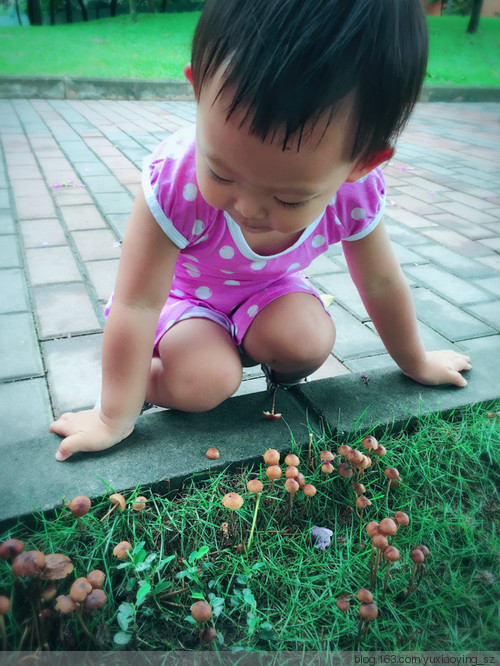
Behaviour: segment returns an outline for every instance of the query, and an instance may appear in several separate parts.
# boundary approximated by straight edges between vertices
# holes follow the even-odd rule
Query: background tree
[[[42,25],[42,13],[41,9],[40,0],[28,0],[27,6],[28,16],[31,25]]]
[[[471,15],[469,23],[467,28],[467,32],[472,34],[476,32],[479,26],[480,17],[483,4],[483,0],[473,0]]]

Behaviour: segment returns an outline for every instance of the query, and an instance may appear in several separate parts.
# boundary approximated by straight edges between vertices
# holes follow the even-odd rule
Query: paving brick
[[[457,307],[429,291],[421,288],[412,289],[414,301],[418,318],[449,340],[455,342],[471,338],[494,334],[495,330]]]
[[[9,193],[7,189],[0,189],[0,209],[6,209],[10,207],[10,200]]]
[[[12,445],[16,445],[19,441],[30,440],[47,435],[49,426],[52,420],[52,415],[47,385],[45,379],[40,378],[0,384],[0,420],[2,424],[2,435],[0,439],[0,457],[5,461],[6,457],[12,454]],[[23,467],[26,463],[25,451],[21,450],[13,454],[19,457],[19,464]],[[29,410],[29,416],[27,412],[27,406]]]
[[[452,302],[458,305],[462,305],[480,302],[490,300],[489,294],[483,291],[467,281],[452,275],[446,271],[431,265],[421,265],[423,266],[405,267],[405,271],[419,282],[427,286],[440,295]]]
[[[54,412],[57,416],[66,411],[93,408],[100,390],[101,379],[101,356],[102,334],[93,334],[83,336],[54,340],[45,342],[41,344],[48,371],[48,379]]]
[[[57,218],[51,218],[53,219],[25,220],[20,222],[20,227],[25,248],[39,248],[51,246],[66,245],[67,242],[63,227]]]
[[[342,272],[343,269],[334,263],[330,258],[323,254],[313,261],[311,265],[306,269],[305,273],[309,276],[313,276],[320,275],[326,273],[330,274]]]
[[[430,230],[422,230],[423,234],[437,243],[446,247],[466,257],[477,258],[492,255],[493,251],[477,242],[470,240],[462,235],[451,230],[445,229],[434,229]]]
[[[27,296],[27,291],[25,282],[24,273],[20,268],[7,268],[0,271],[0,313],[11,313],[27,311],[29,308],[29,304]]]
[[[436,224],[421,216],[404,209],[394,206],[386,207],[385,215],[392,220],[403,224],[410,228],[417,229],[427,229],[438,226]]]
[[[101,215],[95,205],[74,205],[72,206],[61,206],[60,210],[64,220],[69,230],[72,231],[87,229],[106,228],[106,223]]]
[[[394,194],[392,198],[398,208],[409,211],[415,214],[421,216],[433,214],[438,212],[436,206],[426,203],[426,202],[411,196]]]
[[[486,266],[478,261],[465,257],[456,252],[442,246],[433,244],[426,244],[415,247],[415,252],[448,271],[462,278],[482,277],[493,274],[493,268]]]
[[[467,306],[466,310],[481,319],[489,325],[500,331],[500,299],[480,304]]]
[[[314,276],[311,280],[314,285],[319,287],[326,293],[335,296],[335,301],[341,305],[362,322],[370,319],[362,302],[358,292],[349,274],[344,272],[332,275]]]
[[[39,196],[46,197],[48,192],[47,186],[43,178],[27,180],[18,180],[12,182],[12,187],[16,200],[26,196]]]
[[[429,245],[429,239],[421,235],[418,231],[414,231],[405,226],[391,220],[390,218],[386,217],[385,222],[391,241],[396,242],[404,246],[413,248],[414,250],[416,245]]]
[[[127,194],[112,193],[110,194],[96,192],[94,195],[99,206],[105,215],[130,213],[133,203],[133,199]]]
[[[14,235],[5,235],[1,237],[0,248],[0,268],[16,267],[21,265],[21,261],[17,237]]]
[[[488,267],[500,273],[500,255],[495,254],[487,257],[478,258],[478,262],[479,262]]]
[[[35,287],[33,291],[40,339],[93,332],[101,332],[101,327],[87,291],[82,283],[72,283],[70,284],[60,284]]]
[[[468,204],[457,202],[448,202],[436,204],[437,207],[449,212],[458,217],[472,222],[478,224],[493,222],[494,218],[483,210],[480,210],[476,208],[471,208]]]
[[[20,198],[16,198],[16,203],[17,217],[21,220],[28,219],[55,217],[56,213],[54,205],[52,200],[48,194],[44,196],[25,196]]]
[[[349,358],[378,353],[385,351],[383,344],[379,337],[367,326],[362,323],[339,305],[334,303],[329,309],[336,328],[337,334],[335,344],[333,350],[334,355],[343,363]]]
[[[73,187],[62,187],[52,190],[53,196],[58,207],[81,205],[93,205],[93,200],[83,184],[79,182]]]
[[[475,284],[481,288],[486,290],[495,296],[500,302],[500,275],[497,275],[489,278],[479,279],[475,280]]]
[[[388,353],[369,356],[365,356],[358,358],[351,358],[346,360],[345,364],[351,371],[351,373],[360,375],[360,382],[362,381],[361,374],[368,376],[368,383],[370,380],[370,373],[376,371],[383,369],[390,368],[394,370],[398,369],[397,365],[389,355]]]
[[[102,175],[103,176],[111,176],[111,171],[100,161],[96,159],[91,161],[81,162],[75,162],[74,165],[81,177]]]
[[[72,232],[72,236],[83,262],[105,259],[119,258],[121,249],[115,236],[111,231],[107,230],[79,231]]]
[[[131,210],[124,214],[117,214],[115,215],[111,214],[106,216],[106,220],[115,232],[118,238],[122,241],[124,237],[127,225],[130,215]]]
[[[449,213],[442,213],[442,214],[427,216],[431,221],[440,225],[447,227],[451,230],[460,234],[471,240],[478,240],[487,237],[492,237],[496,235],[495,233],[489,230],[487,225],[479,225],[469,221],[461,219]]]
[[[60,246],[62,247],[47,247],[40,249],[36,248],[26,249],[26,259],[31,283],[33,286],[56,283],[67,282],[77,282],[81,280],[81,275],[74,258],[69,247]]]
[[[110,193],[119,193],[123,194],[125,190],[118,180],[112,176],[85,176],[84,179],[87,186],[93,194]]]
[[[43,366],[32,316],[30,313],[17,313],[13,314],[1,314],[0,319],[0,357],[2,361],[0,368],[0,381],[28,378],[43,375]]]
[[[114,288],[118,267],[118,259],[110,259],[112,260],[93,261],[87,262],[85,266],[93,287],[96,292],[98,298],[103,302],[107,301]]]
[[[480,244],[485,246],[491,249],[500,254],[500,237],[497,237],[493,238],[482,238],[479,242]]]

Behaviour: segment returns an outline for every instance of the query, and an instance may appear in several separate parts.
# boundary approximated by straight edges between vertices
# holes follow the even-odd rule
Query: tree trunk
[[[167,0],[162,0],[161,7],[161,13],[165,13],[166,12]]]
[[[148,10],[151,13],[156,13],[156,9],[155,5],[154,0],[147,0]]]
[[[28,10],[28,15],[31,25],[42,25],[42,16],[40,2],[39,0],[28,0],[27,8]]]
[[[71,23],[73,22],[72,11],[71,0],[65,0],[65,4],[66,20],[67,23]]]
[[[111,3],[110,11],[111,17],[116,17],[117,7],[117,0],[112,0]]]
[[[132,23],[136,23],[137,21],[137,17],[136,0],[129,0],[129,10]]]
[[[87,22],[88,20],[88,16],[86,7],[84,2],[82,1],[84,0],[78,0],[78,3],[82,14],[82,18],[84,22]]]
[[[483,2],[483,0],[473,0],[473,2],[470,20],[466,32],[472,34],[476,33],[478,29],[481,13]]]
[[[15,4],[16,12],[19,24],[20,25],[22,25],[22,21],[20,11],[19,5],[19,1],[17,0],[15,0]]]
[[[55,0],[49,0],[49,5],[50,21],[50,25],[55,25]]]

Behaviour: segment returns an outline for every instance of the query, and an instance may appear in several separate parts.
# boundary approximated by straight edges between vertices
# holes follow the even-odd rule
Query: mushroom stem
[[[308,464],[309,468],[311,464],[311,456],[312,444],[313,436],[311,432],[309,435],[308,458]]]
[[[261,493],[256,494],[256,500],[254,514],[251,528],[249,538],[247,544],[246,551],[248,552],[250,549],[256,524],[257,516],[261,497]]]
[[[376,578],[377,572],[379,567],[382,550],[383,549],[377,548],[377,553],[375,561],[375,564],[372,571],[372,574],[370,582],[370,588],[374,585]]]
[[[118,504],[116,504],[101,518],[100,522],[103,522],[107,516],[109,516],[118,506]]]
[[[385,493],[383,501],[385,503],[388,497],[388,494],[391,483],[391,479],[389,479],[387,484]]]
[[[384,580],[383,595],[385,596],[387,588],[389,577],[390,568],[392,563],[391,561],[388,561],[386,572]]]
[[[307,504],[309,500],[309,498],[310,497],[306,496],[305,502],[303,506],[302,510],[299,515],[299,517],[302,517],[304,514],[306,510]]]
[[[409,591],[410,592],[413,590],[414,586],[415,578],[416,574],[420,567],[420,563],[414,563],[412,574],[410,582]]]

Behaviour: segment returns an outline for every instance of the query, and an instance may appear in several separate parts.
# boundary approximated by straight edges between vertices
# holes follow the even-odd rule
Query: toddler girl
[[[419,336],[410,290],[392,250],[383,223],[385,185],[380,166],[393,155],[392,142],[403,127],[419,95],[427,61],[427,29],[421,0],[207,0],[193,39],[192,63],[184,68],[198,102],[196,130],[184,130],[167,138],[144,163],[142,192],[137,196],[124,239],[116,286],[103,335],[101,407],[64,414],[49,429],[65,437],[55,457],[62,461],[77,451],[95,451],[110,447],[130,435],[145,399],[153,404],[185,411],[208,411],[233,394],[241,382],[243,364],[263,364],[272,383],[292,384],[311,373],[327,359],[335,340],[335,325],[301,271],[332,244],[341,241],[350,274],[386,348],[405,374],[422,384],[467,384],[460,371],[470,368],[469,358],[451,351],[426,353]]]

